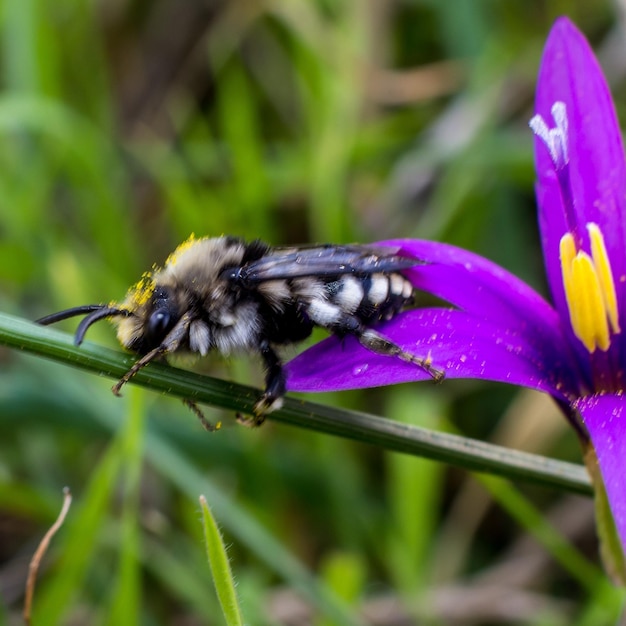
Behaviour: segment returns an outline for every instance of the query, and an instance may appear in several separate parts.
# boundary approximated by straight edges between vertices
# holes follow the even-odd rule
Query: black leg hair
[[[267,414],[278,409],[282,406],[283,398],[286,392],[286,379],[280,359],[267,340],[262,340],[260,347],[260,352],[266,368],[266,386],[263,394],[254,405],[252,418],[246,418],[238,415],[238,421],[244,425],[251,427],[257,427],[263,424]]]

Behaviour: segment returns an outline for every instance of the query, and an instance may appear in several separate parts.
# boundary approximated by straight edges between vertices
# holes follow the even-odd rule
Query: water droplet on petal
[[[359,366],[355,366],[352,371],[353,376],[359,376],[367,371],[369,367],[368,363]]]

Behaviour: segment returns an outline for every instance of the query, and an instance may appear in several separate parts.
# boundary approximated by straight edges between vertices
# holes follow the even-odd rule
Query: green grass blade
[[[396,587],[409,596],[423,584],[436,530],[438,512],[441,507],[445,466],[422,458],[416,458],[405,455],[387,454],[385,459],[389,498],[388,507],[392,521],[384,546],[386,553],[384,560],[388,565]],[[441,426],[441,416],[447,410],[436,394],[428,393],[417,394],[404,387],[391,397],[386,407],[392,417],[404,423],[410,421],[423,427],[430,426],[434,427]]]
[[[236,593],[235,584],[223,539],[216,522],[212,515],[205,497],[201,495],[200,502],[202,513],[203,528],[206,545],[207,556],[211,569],[215,587],[226,622],[230,626],[243,626],[243,621]]]
[[[117,579],[113,591],[111,605],[106,623],[111,625],[123,623],[129,626],[141,623],[141,573],[140,552],[141,548],[140,501],[141,476],[143,460],[143,430],[145,411],[142,391],[135,389],[131,395],[130,402],[126,404],[128,408],[128,418],[124,424],[122,447],[125,466],[122,472],[121,489],[122,507],[120,549]]]
[[[356,412],[339,409],[288,398],[285,407],[269,416],[274,420],[376,445],[382,448],[433,459],[460,466],[468,470],[504,476],[512,480],[521,480],[582,494],[592,494],[590,479],[584,467],[449,434],[431,431]],[[135,359],[131,356],[87,342],[79,347],[75,346],[71,336],[46,327],[42,327],[13,316],[0,313],[0,343],[106,376],[119,379],[131,366]],[[259,394],[257,390],[233,383],[221,381],[157,363],[153,363],[138,372],[132,381],[138,385],[183,398],[249,414]]]

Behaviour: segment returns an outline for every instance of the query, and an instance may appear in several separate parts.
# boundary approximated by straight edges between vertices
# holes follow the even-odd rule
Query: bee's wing
[[[366,275],[381,272],[391,272],[403,270],[421,264],[420,260],[397,256],[397,249],[392,249],[370,246],[340,246],[329,245],[311,247],[284,249],[275,249],[269,254],[242,267],[229,270],[228,279],[253,284],[271,280],[310,277],[331,277],[348,274]]]

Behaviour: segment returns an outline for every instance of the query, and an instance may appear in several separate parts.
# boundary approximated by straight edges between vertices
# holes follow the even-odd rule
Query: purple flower
[[[535,137],[539,221],[547,276],[554,305],[548,303],[525,283],[490,261],[468,252],[442,243],[400,239],[380,243],[401,248],[402,253],[428,262],[406,272],[416,287],[446,300],[455,308],[430,308],[407,311],[379,329],[412,354],[431,357],[434,366],[445,370],[447,378],[480,378],[526,386],[551,394],[576,429],[587,452],[594,449],[622,546],[626,546],[626,485],[622,469],[626,454],[625,370],[626,361],[626,317],[626,167],[620,131],[608,87],[587,41],[567,18],[559,18],[549,36],[541,63],[536,98],[536,116],[530,121]],[[311,348],[288,364],[288,384],[290,391],[325,391],[375,386],[427,379],[428,373],[391,357],[373,355],[352,339],[330,338]]]

